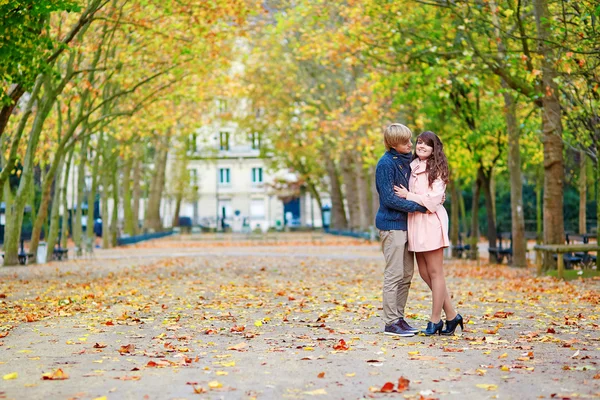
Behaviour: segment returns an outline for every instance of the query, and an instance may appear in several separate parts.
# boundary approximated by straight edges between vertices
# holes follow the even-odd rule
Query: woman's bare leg
[[[443,248],[432,251],[422,253],[425,260],[428,275],[430,279],[430,285],[432,292],[433,301],[430,321],[436,323],[441,320],[441,312],[443,307],[446,314],[446,319],[452,319],[456,316],[456,312],[453,307],[447,291],[443,269]]]
[[[431,290],[432,289],[431,278],[429,274],[427,266],[428,266],[426,258],[425,253],[421,252],[416,252],[416,258],[417,262],[420,276],[425,282]],[[447,320],[453,319],[456,315],[456,313],[452,306],[451,300],[447,290],[446,291],[446,295],[444,299],[443,308]]]

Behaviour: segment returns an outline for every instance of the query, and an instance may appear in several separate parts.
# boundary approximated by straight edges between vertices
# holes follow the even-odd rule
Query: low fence
[[[139,235],[126,237],[122,237],[117,240],[117,245],[120,246],[129,245],[153,239],[161,238],[172,235],[175,232],[171,230],[171,231],[158,232],[150,233]]]

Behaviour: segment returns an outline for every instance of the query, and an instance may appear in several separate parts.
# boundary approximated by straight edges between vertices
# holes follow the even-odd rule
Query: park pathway
[[[0,377],[0,398],[13,399],[286,399],[353,399],[370,398],[479,399],[592,398],[600,396],[600,322],[598,318],[599,280],[560,282],[552,278],[536,278],[531,271],[465,261],[449,261],[447,265],[448,284],[458,308],[468,322],[462,336],[393,338],[381,335],[381,284],[383,261],[377,245],[355,240],[328,236],[315,240],[309,235],[283,234],[273,241],[177,236],[123,248],[96,251],[94,258],[26,267],[0,268]],[[428,317],[430,297],[424,284],[415,276],[407,310],[412,325],[424,326]],[[410,383],[398,385],[401,376]],[[390,387],[399,392],[381,393]]]

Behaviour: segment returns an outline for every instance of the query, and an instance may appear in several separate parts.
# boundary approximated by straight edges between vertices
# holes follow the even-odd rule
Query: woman
[[[441,140],[432,131],[426,131],[418,136],[415,152],[411,164],[411,175],[409,181],[409,190],[402,186],[395,186],[394,191],[398,196],[422,205],[428,209],[428,213],[410,213],[408,217],[408,249],[416,253],[416,258],[420,275],[432,291],[433,302],[431,315],[426,329],[423,333],[427,335],[439,334],[452,335],[459,324],[463,328],[463,317],[455,311],[447,290],[443,270],[443,248],[449,247],[448,228],[448,215],[442,204],[445,190],[449,175],[448,165]],[[442,308],[446,316],[446,329],[443,330],[443,322],[441,318]]]

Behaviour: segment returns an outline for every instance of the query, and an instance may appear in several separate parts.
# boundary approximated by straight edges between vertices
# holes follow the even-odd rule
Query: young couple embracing
[[[463,319],[454,308],[447,290],[443,269],[443,248],[449,246],[447,213],[443,206],[449,173],[447,160],[441,140],[433,132],[425,131],[417,137],[415,153],[412,153],[412,131],[402,124],[395,123],[388,126],[384,132],[386,152],[378,162],[376,170],[376,183],[380,205],[376,217],[376,226],[379,231],[385,262],[383,293],[383,314],[385,325],[384,334],[410,337],[419,332],[405,321],[404,313],[413,274],[415,255],[420,275],[432,291],[432,310],[426,329],[422,332],[426,335],[441,334],[452,335],[459,324],[463,329]],[[441,317],[442,308],[446,318],[446,328]]]

